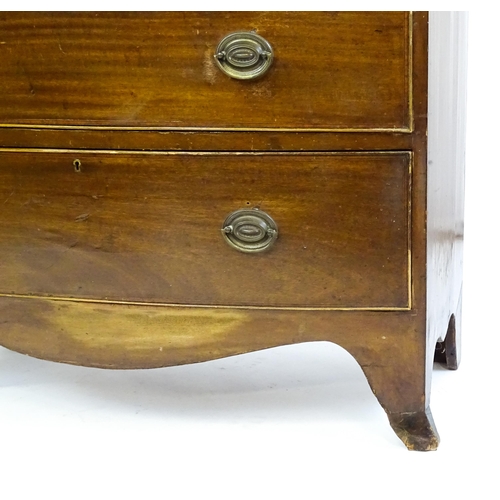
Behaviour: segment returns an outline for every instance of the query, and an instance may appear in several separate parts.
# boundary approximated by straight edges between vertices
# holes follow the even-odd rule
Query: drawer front
[[[411,128],[410,77],[411,15],[403,12],[332,12],[190,13],[169,12],[157,13],[0,13],[0,79],[2,86],[0,97],[0,126],[35,125],[50,127],[98,127],[308,130],[407,130]],[[267,73],[258,80],[239,80],[228,77],[219,68],[214,57],[219,42],[227,35],[236,31],[255,32],[269,42],[275,56]]]
[[[411,154],[407,153],[268,154],[192,153],[128,153],[60,152],[0,152],[0,294],[70,297],[101,300],[174,304],[300,308],[408,308],[409,304],[409,194]],[[229,244],[222,232],[226,217],[237,209],[258,209],[277,223],[278,237],[266,251],[244,254]],[[239,235],[252,236],[253,229],[243,225]]]

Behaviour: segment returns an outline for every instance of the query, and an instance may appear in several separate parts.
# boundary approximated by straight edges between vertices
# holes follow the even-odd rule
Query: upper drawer
[[[408,131],[411,127],[410,77],[411,57],[411,15],[403,12],[337,12],[189,13],[175,12],[153,13],[48,13],[0,13],[0,126],[99,127],[202,129],[369,131],[373,130]],[[270,43],[275,57],[268,72],[259,80],[235,80],[222,73],[214,58],[218,43],[227,35],[237,31],[254,31]]]

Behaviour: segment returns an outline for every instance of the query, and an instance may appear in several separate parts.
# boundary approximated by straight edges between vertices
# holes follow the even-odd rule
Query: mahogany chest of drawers
[[[150,368],[203,361],[285,344],[326,340],[342,345],[358,361],[397,434],[410,449],[435,449],[439,441],[429,409],[430,374],[434,357],[456,369],[460,313],[463,168],[460,106],[464,89],[451,64],[459,65],[460,41],[441,41],[438,33],[461,29],[462,19],[451,14],[436,16],[436,54],[429,67],[428,14],[407,12],[171,13],[4,13],[0,15],[0,148],[0,344],[10,349],[49,360],[103,368]]]

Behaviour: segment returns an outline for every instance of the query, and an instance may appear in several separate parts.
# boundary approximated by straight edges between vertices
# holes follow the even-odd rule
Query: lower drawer
[[[409,308],[409,197],[411,153],[133,153],[24,151],[0,151],[0,294],[33,295],[116,301],[191,305],[296,308]],[[251,213],[268,214],[277,225],[277,239],[268,228],[269,218],[260,224],[243,219],[233,235],[225,227],[238,225],[225,218],[238,209],[257,209]],[[236,247],[272,236],[273,244],[263,252],[245,253],[227,243],[228,235],[236,238]]]

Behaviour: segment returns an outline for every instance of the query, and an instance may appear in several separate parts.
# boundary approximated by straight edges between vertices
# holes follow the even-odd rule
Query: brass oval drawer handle
[[[258,209],[240,209],[227,216],[222,226],[221,232],[226,242],[234,248],[242,252],[249,253],[255,253],[265,251],[273,245],[278,236],[278,228],[276,222],[265,212]]]
[[[266,73],[272,64],[273,58],[273,51],[271,45],[262,37],[253,32],[235,32],[224,37],[220,42],[216,50],[214,57],[220,69],[227,75],[233,78],[245,80],[258,78]]]

